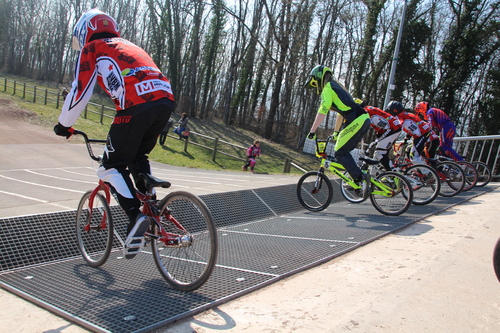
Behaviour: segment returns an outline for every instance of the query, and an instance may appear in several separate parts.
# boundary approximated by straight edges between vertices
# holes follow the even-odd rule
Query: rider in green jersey
[[[322,65],[318,65],[311,70],[310,77],[306,84],[306,88],[311,88],[315,89],[317,94],[321,96],[321,104],[308,136],[309,139],[315,139],[315,132],[328,113],[330,109],[335,111],[342,117],[338,117],[333,135],[336,140],[335,151],[334,157],[347,171],[356,183],[362,183],[364,192],[367,192],[366,178],[361,170],[354,160],[350,152],[357,146],[369,129],[370,125],[370,118],[366,111],[354,101],[351,95],[338,82],[334,80],[331,69]]]

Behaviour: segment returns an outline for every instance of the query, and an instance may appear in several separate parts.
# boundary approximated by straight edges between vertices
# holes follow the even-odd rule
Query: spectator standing
[[[61,94],[63,98],[63,102],[65,100],[69,92],[68,91],[66,88],[63,88],[63,90]]]
[[[173,120],[174,119],[170,118],[167,123],[165,127],[162,131],[159,137],[159,141],[160,145],[164,145],[167,135],[170,129],[173,125]]]

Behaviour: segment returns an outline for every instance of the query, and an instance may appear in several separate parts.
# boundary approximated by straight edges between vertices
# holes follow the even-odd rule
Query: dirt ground
[[[62,138],[55,135],[47,125],[42,125],[37,114],[17,107],[13,101],[6,99],[0,98],[0,144],[21,144],[44,143],[66,143]]]

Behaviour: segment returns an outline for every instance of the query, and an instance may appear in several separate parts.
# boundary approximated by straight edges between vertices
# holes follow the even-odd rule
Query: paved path
[[[499,332],[500,323],[500,285],[492,269],[491,258],[493,248],[500,234],[500,189],[496,190],[413,225],[395,234],[383,238],[318,267],[296,275],[187,320],[162,329],[157,332],[340,332],[348,331],[367,332]],[[80,195],[95,183],[95,174],[82,145],[13,145],[0,145],[0,217],[34,214],[75,208]],[[177,187],[199,194],[222,192],[297,182],[297,177],[202,171],[193,169],[175,168],[154,164],[155,175],[171,180]],[[0,290],[0,332],[85,332],[85,330],[7,292]]]
[[[97,182],[96,170],[98,165],[88,157],[87,150],[83,144],[0,144],[0,218],[76,209],[82,194],[96,186]],[[158,189],[159,196],[177,190],[184,190],[198,195],[264,187],[294,183],[298,181],[299,176],[257,174],[238,172],[226,172],[176,167],[152,162],[153,173],[156,177],[170,181],[172,185],[171,189]]]

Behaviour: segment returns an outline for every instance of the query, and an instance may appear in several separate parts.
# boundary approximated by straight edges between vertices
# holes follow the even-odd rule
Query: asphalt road
[[[0,218],[35,214],[76,209],[79,200],[84,192],[94,188],[97,184],[96,170],[99,165],[89,158],[84,144],[0,144]],[[158,190],[159,198],[174,190],[183,190],[199,195],[296,183],[299,176],[282,175],[254,174],[250,173],[203,170],[189,168],[175,167],[152,162],[153,176],[172,182],[171,188]]]

